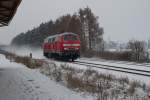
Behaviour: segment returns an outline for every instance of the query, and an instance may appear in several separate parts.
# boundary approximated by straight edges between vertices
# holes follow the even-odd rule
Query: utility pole
[[[89,28],[88,21],[86,17],[87,16],[84,16],[83,29],[85,36],[84,34],[87,46],[88,49],[91,48],[90,45],[89,32]]]
[[[150,49],[150,39],[148,39],[148,49]]]

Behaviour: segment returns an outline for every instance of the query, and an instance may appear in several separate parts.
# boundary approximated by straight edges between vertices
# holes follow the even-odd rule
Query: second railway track
[[[85,62],[75,61],[74,64],[76,64],[88,66],[102,69],[111,70],[121,72],[133,74],[138,75],[150,77],[150,71],[137,69],[122,67],[115,66],[103,64],[98,64]]]

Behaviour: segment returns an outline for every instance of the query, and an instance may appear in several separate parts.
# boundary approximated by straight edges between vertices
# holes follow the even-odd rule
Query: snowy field
[[[132,62],[123,61],[119,61],[107,60],[96,58],[80,58],[78,59],[77,60],[77,61],[81,61],[90,63],[101,64],[115,66],[127,68],[137,69],[141,70],[145,70],[150,71],[150,64],[144,63],[147,65],[143,65]],[[143,82],[147,84],[150,84],[150,78],[148,77],[137,75],[126,73],[114,71],[104,69],[92,68],[93,69],[97,70],[102,73],[106,73],[114,75],[118,77],[127,77],[132,80],[137,80],[141,82]],[[25,56],[29,56],[30,53],[32,53],[33,57],[36,58],[42,59],[46,59],[43,55],[42,49],[38,49],[22,48],[18,49],[14,48],[11,48],[7,49],[7,50],[15,53],[19,55]],[[79,65],[71,63],[66,63],[70,66],[75,67],[81,69],[85,68],[86,70],[87,66]],[[64,63],[65,62],[55,61],[54,62],[59,65]],[[45,61],[49,61],[51,60],[47,60]]]
[[[23,97],[23,100],[77,100],[75,99],[84,100],[96,100],[96,97],[92,96],[87,96],[87,94],[84,94],[84,96],[79,92],[74,92],[66,87],[64,84],[59,83],[52,80],[50,80],[49,76],[46,76],[40,73],[39,70],[31,70],[20,64],[13,63],[6,60],[4,56],[1,55],[1,60],[4,63],[0,66],[4,65],[6,66],[1,68],[3,69],[7,69],[8,70],[3,70],[0,72],[4,74],[4,75],[1,76],[7,76],[1,79],[3,80],[6,79],[5,81],[1,83],[2,85],[2,89],[0,89],[0,90],[5,89],[6,89],[6,92],[4,91],[5,92],[1,95],[5,95],[0,98],[0,100],[9,100],[10,96],[15,98],[12,100],[18,100]],[[115,75],[116,78],[123,78],[128,77],[131,81],[135,81],[142,83],[146,83],[149,87],[150,83],[150,78],[148,77],[137,75],[120,72],[96,68],[92,68],[88,67],[89,66],[75,64],[70,62],[66,62],[58,61],[51,59],[46,59],[42,54],[42,50],[41,50],[25,49],[24,50],[20,49],[15,49],[15,53],[22,56],[28,56],[29,53],[32,53],[34,58],[43,59],[50,65],[49,67],[50,69],[52,68],[51,64],[55,64],[58,66],[65,64],[78,70],[81,69],[87,70],[88,69],[95,70],[100,73],[106,74]],[[142,70],[143,66],[134,64],[133,62],[126,62],[120,61],[116,62],[116,61],[105,60],[97,58],[81,58],[77,60],[87,62],[99,64],[100,63],[108,65],[112,65],[122,67],[120,66],[125,67],[138,68]],[[135,96],[137,92],[139,96],[141,95],[146,96],[145,92],[141,89],[137,88],[135,92]],[[4,85],[7,83],[9,84],[11,83],[10,89],[7,89],[5,88],[8,88]],[[16,87],[18,91],[13,92]],[[46,68],[46,74],[49,70],[49,69]],[[9,91],[10,95],[6,96],[5,93],[6,95]],[[149,67],[144,67],[148,69],[149,71]],[[43,66],[41,68],[45,70]],[[5,74],[6,73],[10,73],[9,74]],[[17,97],[14,96],[17,95]],[[5,97],[7,98],[3,98],[3,97]]]
[[[84,65],[80,65],[72,63],[68,63],[59,61],[53,61],[47,60],[47,62],[53,62],[58,66],[63,65],[61,64],[66,64],[71,67],[78,69],[82,69],[86,70],[88,68],[89,69],[98,71],[100,73],[107,74],[105,73],[109,74],[114,75],[119,78],[124,77],[122,78],[127,77],[131,80],[140,81],[138,82],[144,83],[148,85],[150,85],[150,77],[149,77],[138,75],[126,73],[115,71],[103,69],[97,68],[92,68]]]
[[[15,63],[8,60],[2,55],[0,53],[0,100],[91,100],[95,99],[91,96],[83,96],[79,93],[74,92],[59,84],[55,82],[50,80],[49,78],[44,75],[42,75],[39,71],[35,70],[31,70],[25,67],[24,65]]]
[[[150,71],[150,66],[148,67],[149,66],[140,65],[136,65],[137,63],[136,64],[132,62],[120,61],[113,61],[105,60],[97,58],[89,58],[91,59],[87,58],[81,58],[76,61],[78,61],[89,62],[87,63],[101,64],[113,66],[116,66],[125,68],[129,68],[143,70]],[[137,75],[126,73],[114,71],[102,69],[95,68],[93,69],[99,70],[99,72],[112,74],[118,77],[127,77],[131,80],[135,80],[146,83],[146,84],[150,84],[150,77],[143,76],[139,75]]]
[[[30,56],[30,53],[32,53],[33,58],[42,59],[46,58],[43,56],[43,52],[41,48],[37,48],[39,49],[35,48],[24,47],[18,48],[20,47],[9,47],[5,49],[6,51],[14,53],[21,56]]]

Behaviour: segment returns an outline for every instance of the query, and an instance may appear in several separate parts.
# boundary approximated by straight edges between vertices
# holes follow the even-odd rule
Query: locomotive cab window
[[[52,42],[55,42],[55,38],[56,37],[52,38]]]
[[[51,38],[47,41],[50,43],[51,43]]]
[[[77,36],[76,35],[72,35],[68,34],[70,35],[64,35],[64,40],[78,40]]]

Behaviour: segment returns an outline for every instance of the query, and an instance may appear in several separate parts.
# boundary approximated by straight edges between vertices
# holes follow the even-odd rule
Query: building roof
[[[18,7],[22,0],[0,0],[0,27],[5,26],[7,26],[12,19],[15,14]]]

